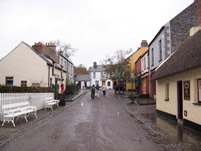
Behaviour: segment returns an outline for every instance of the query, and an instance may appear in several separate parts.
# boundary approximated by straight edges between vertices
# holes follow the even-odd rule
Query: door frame
[[[183,119],[183,85],[182,81],[177,81],[177,118],[179,119]]]

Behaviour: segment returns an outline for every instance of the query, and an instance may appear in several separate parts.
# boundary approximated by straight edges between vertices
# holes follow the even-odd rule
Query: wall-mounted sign
[[[190,81],[184,81],[184,99],[186,100],[190,100]]]

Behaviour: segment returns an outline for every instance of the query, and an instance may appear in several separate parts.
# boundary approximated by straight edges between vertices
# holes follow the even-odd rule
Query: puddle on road
[[[159,115],[153,114],[154,113],[149,114],[147,113],[145,114],[141,114],[141,115],[144,119],[145,120],[152,123],[156,124],[156,125],[161,131],[166,133],[168,136],[172,137],[181,142],[188,143],[200,143],[201,141],[201,134],[184,126],[179,124],[176,122],[166,118]]]
[[[143,118],[151,120],[151,122],[156,122],[156,115],[152,113],[153,114],[149,113],[151,114],[148,113],[146,114],[141,114],[141,115]]]

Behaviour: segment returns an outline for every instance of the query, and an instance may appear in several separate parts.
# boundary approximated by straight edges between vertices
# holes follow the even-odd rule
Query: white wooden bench
[[[18,103],[8,104],[2,105],[2,107],[3,121],[2,126],[4,126],[4,123],[6,122],[10,123],[8,122],[11,122],[15,128],[14,118],[17,117],[17,119],[20,117],[24,117],[26,121],[27,122],[28,122],[27,118],[29,115],[29,114],[33,113],[37,119],[37,107],[35,106],[31,106],[29,102],[25,101],[27,102],[22,102]]]
[[[51,108],[53,111],[53,106],[57,105],[55,106],[59,107],[59,104],[60,100],[56,100],[52,97],[48,97],[47,99],[46,97],[45,106],[45,111],[47,108]]]

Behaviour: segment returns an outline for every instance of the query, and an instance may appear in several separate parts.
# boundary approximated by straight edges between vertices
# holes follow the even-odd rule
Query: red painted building
[[[136,79],[136,90],[138,94],[141,94],[141,56],[140,56],[135,63],[135,67],[136,77],[135,81]]]

